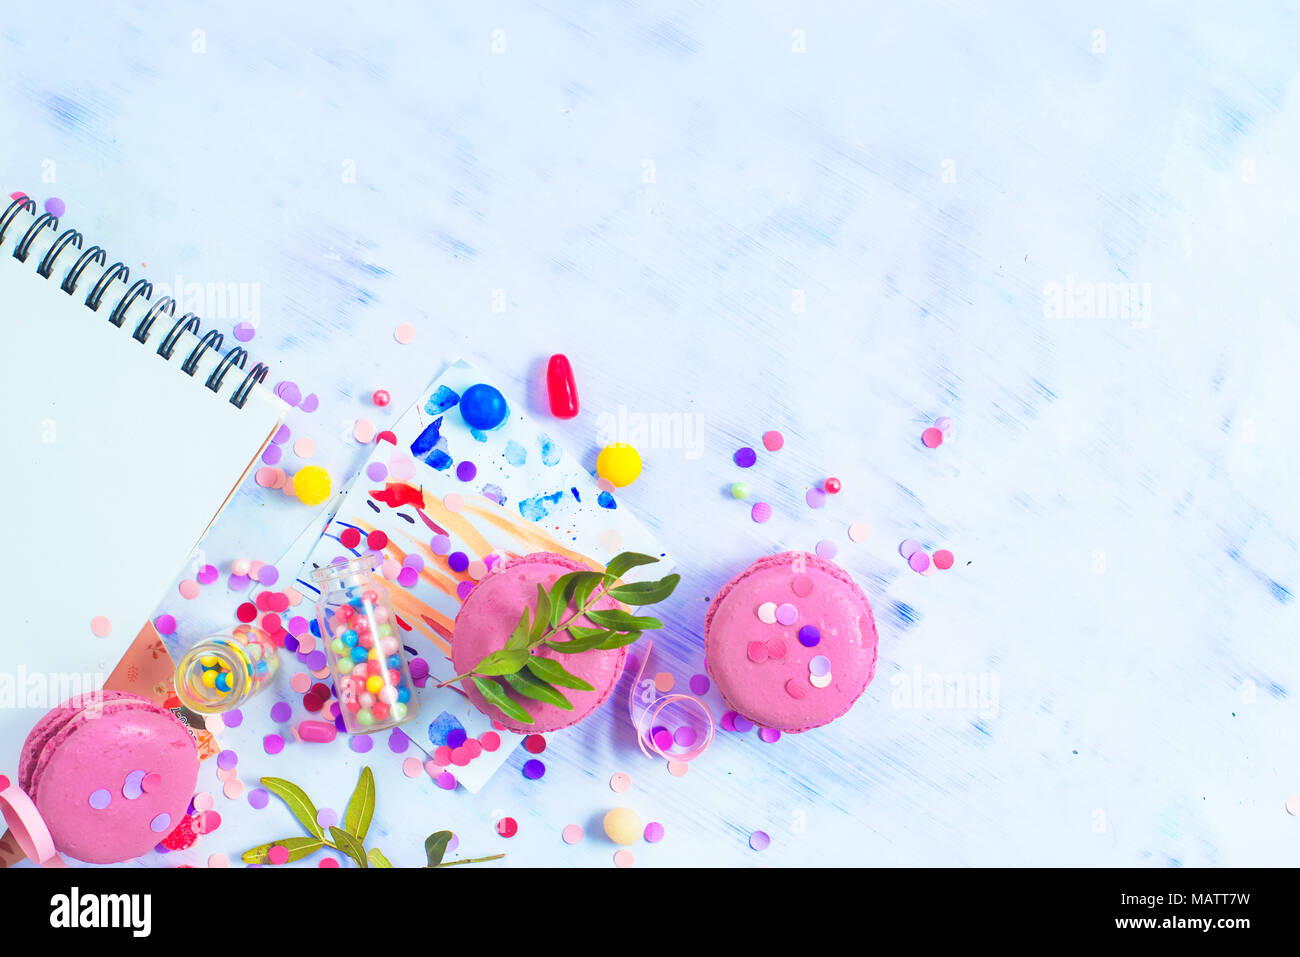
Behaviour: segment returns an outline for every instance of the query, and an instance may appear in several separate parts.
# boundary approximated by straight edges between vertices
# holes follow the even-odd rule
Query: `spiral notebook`
[[[6,628],[0,634],[0,772],[15,781],[19,751],[29,728],[45,711],[71,694],[101,687],[277,426],[283,404],[259,385],[269,370],[192,314],[177,315],[176,303],[126,266],[22,197],[0,214],[0,379],[5,393],[0,435],[6,467],[3,566],[7,590]]]

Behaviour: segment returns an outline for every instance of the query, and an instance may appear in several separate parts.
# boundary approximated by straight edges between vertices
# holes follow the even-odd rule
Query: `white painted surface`
[[[346,434],[380,386],[401,410],[447,360],[463,355],[512,371],[537,404],[540,362],[559,349],[575,361],[585,413],[555,430],[571,453],[594,459],[599,412],[701,414],[705,454],[646,449],[646,475],[623,499],[659,530],[685,573],[659,663],[684,681],[702,666],[699,637],[707,596],[760,552],[830,538],[875,602],[883,638],[879,676],[855,711],[832,727],[770,745],[726,734],[683,780],[640,758],[616,709],[551,742],[543,782],[523,781],[521,752],[477,799],[404,779],[397,759],[375,756],[381,806],[374,839],[397,864],[419,863],[420,846],[392,831],[399,819],[457,830],[463,853],[509,852],[506,863],[610,864],[611,844],[562,845],[560,830],[625,802],[668,829],[663,844],[637,848],[638,864],[1280,864],[1294,862],[1300,825],[1281,805],[1300,788],[1300,728],[1295,719],[1296,425],[1297,25],[1295,10],[1108,4],[1009,13],[961,3],[877,9],[855,4],[348,5],[324,2],[304,7],[111,3],[77,18],[51,5],[8,10],[0,27],[2,187],[66,199],[69,221],[158,280],[257,283],[262,321],[253,351],[323,400],[319,412],[290,420],[338,477],[364,455]],[[205,546],[208,560],[278,556],[310,518],[306,509],[249,486]],[[264,757],[252,720],[236,734],[244,780],[268,772],[308,782],[318,803],[341,808],[360,762],[345,751]],[[898,707],[891,679],[916,670],[997,675],[998,714]],[[1051,285],[1116,282],[1147,290],[1137,319],[1050,316]],[[217,799],[225,824],[183,860],[295,833],[286,812]],[[729,455],[774,426],[788,444],[744,478],[778,510],[762,528],[721,491],[739,475]],[[195,637],[230,620],[234,598],[210,588],[199,602],[163,601]],[[894,549],[908,535],[958,553],[956,570],[926,579],[907,571]],[[846,487],[823,513],[803,506],[804,488],[832,472]],[[955,438],[933,453],[919,447],[919,431],[939,414],[956,419]],[[519,818],[520,835],[502,841],[490,827],[498,810]],[[853,546],[843,532],[854,519],[872,524],[871,541]],[[619,769],[633,774],[634,790],[619,798],[605,783]],[[745,845],[756,827],[775,839],[761,856]],[[392,341],[399,321],[417,324],[412,347]]]

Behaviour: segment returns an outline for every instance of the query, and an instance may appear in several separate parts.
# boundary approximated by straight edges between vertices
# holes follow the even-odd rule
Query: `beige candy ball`
[[[641,838],[644,829],[639,815],[632,809],[625,807],[621,807],[610,810],[603,819],[603,827],[607,836],[616,843],[623,845],[631,845],[637,843]]]

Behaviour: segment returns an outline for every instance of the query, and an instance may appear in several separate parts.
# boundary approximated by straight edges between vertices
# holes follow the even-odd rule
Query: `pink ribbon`
[[[52,837],[40,813],[27,794],[16,785],[12,785],[0,792],[0,812],[19,846],[29,859],[43,867],[56,868],[65,868],[68,864],[57,854]]]
[[[653,699],[638,713],[637,694],[654,643],[647,638],[643,657],[639,664],[637,673],[629,692],[629,712],[635,728],[638,744],[646,757],[651,758],[656,754],[670,762],[688,763],[703,754],[713,739],[715,728],[714,720],[710,709],[703,701],[691,695],[676,693],[661,695],[655,690]],[[654,720],[663,709],[672,705],[680,705],[688,710],[693,708],[702,715],[707,731],[702,742],[695,748],[684,753],[667,752],[660,748],[656,742],[646,734],[645,725],[654,726]],[[649,689],[655,689],[652,681]]]

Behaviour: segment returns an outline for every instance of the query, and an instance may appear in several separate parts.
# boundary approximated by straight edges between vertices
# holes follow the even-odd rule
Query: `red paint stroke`
[[[443,626],[431,618],[422,614],[420,617],[429,627],[444,638],[450,640],[452,637],[452,630]]]
[[[369,493],[371,497],[386,504],[392,508],[397,508],[403,505],[423,505],[423,492],[408,483],[402,482],[388,482],[383,490],[373,490]]]
[[[396,619],[400,627],[406,631],[412,631],[412,626],[402,619],[400,615],[395,615]]]

